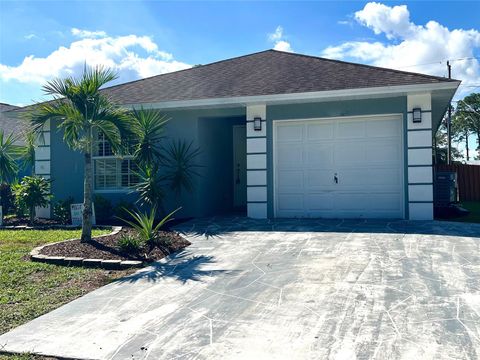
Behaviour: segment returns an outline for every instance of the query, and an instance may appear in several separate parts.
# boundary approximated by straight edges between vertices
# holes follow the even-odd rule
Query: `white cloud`
[[[462,29],[449,29],[435,21],[430,21],[423,25],[414,24],[410,19],[410,13],[406,5],[390,7],[379,3],[372,2],[365,5],[363,9],[354,13],[354,18],[360,25],[370,28],[377,35],[384,35],[388,41],[349,41],[336,46],[327,47],[323,52],[322,56],[338,59],[349,59],[380,66],[408,71],[418,72],[441,76],[447,76],[446,60],[452,60],[452,76],[463,81],[463,85],[480,84],[480,65],[478,59],[474,59],[476,51],[480,50],[480,31],[475,29],[466,30]],[[468,88],[464,86],[461,90],[458,95],[462,96],[467,92]]]
[[[275,32],[268,35],[269,40],[273,42],[274,41],[279,41],[283,36],[283,27],[278,25],[275,31]]]
[[[290,43],[286,42],[288,41],[281,40],[277,42],[276,41],[274,48],[276,50],[288,52],[293,52],[293,50],[291,47]]]
[[[414,33],[417,27],[412,23],[410,21],[410,14],[406,5],[396,6],[390,7],[379,3],[371,2],[372,3],[367,3],[363,9],[355,13],[355,19],[362,24],[372,29],[376,35],[383,33],[390,39],[408,36]]]
[[[283,30],[282,26],[277,26],[275,32],[268,34],[268,37],[269,41],[274,42],[274,49],[276,50],[289,52],[293,52],[293,50],[289,42],[286,41],[284,37]]]
[[[115,69],[119,74],[119,82],[123,82],[187,68],[191,65],[173,59],[172,54],[160,50],[158,46],[151,37],[131,35],[113,37],[101,31],[90,32],[86,30],[72,29],[72,34],[80,38],[67,46],[62,46],[45,57],[36,57],[32,55],[26,56],[19,66],[10,66],[0,63],[0,79],[4,81],[12,80],[24,83],[42,84],[53,78],[80,74],[85,63],[91,66],[102,65]]]
[[[80,38],[89,38],[106,37],[107,35],[105,31],[94,31],[84,30],[76,28],[72,28],[71,31],[72,35],[73,35]]]
[[[32,34],[28,34],[24,36],[24,39],[29,40],[35,39],[39,39],[39,38],[36,34],[30,33]]]

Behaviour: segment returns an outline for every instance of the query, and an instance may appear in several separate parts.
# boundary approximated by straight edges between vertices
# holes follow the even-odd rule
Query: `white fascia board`
[[[260,104],[272,105],[276,104],[302,102],[325,101],[340,99],[362,99],[372,97],[389,97],[409,94],[429,92],[439,90],[456,90],[461,82],[456,81],[455,82],[394,86],[363,88],[299,93],[233,97],[169,101],[153,103],[131,104],[124,104],[123,106],[129,108],[136,108],[140,107],[147,108],[173,109],[215,107],[221,106],[226,107],[233,107]]]

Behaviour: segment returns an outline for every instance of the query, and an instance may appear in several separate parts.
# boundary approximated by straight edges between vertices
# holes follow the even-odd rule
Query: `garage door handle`
[[[335,173],[334,176],[334,181],[337,185],[338,184],[338,180],[337,173]]]

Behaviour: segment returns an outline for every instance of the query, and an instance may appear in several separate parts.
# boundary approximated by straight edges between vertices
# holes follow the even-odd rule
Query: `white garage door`
[[[275,200],[275,217],[363,218],[403,218],[404,197],[403,186],[403,163],[402,128],[401,116],[374,116],[370,117],[340,118],[328,120],[274,121]]]

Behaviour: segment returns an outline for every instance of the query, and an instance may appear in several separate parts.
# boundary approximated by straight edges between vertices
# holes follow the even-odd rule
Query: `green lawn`
[[[99,269],[89,269],[74,267],[67,267],[31,262],[28,257],[29,252],[35,247],[42,244],[80,237],[80,230],[0,230],[0,334],[4,333],[15,327],[52,310],[72,300],[125,274],[125,271],[107,271]],[[94,236],[109,232],[104,230],[94,230]]]
[[[480,202],[475,202],[471,201],[473,202],[464,202],[460,204],[460,206],[470,211],[470,213],[468,216],[455,219],[455,221],[469,222],[474,223],[480,223]]]

